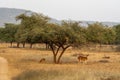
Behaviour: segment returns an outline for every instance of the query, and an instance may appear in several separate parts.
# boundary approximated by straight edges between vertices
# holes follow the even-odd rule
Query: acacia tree
[[[5,42],[10,42],[11,43],[11,47],[12,47],[12,43],[15,42],[15,35],[17,31],[18,28],[17,25],[10,23],[5,23],[5,27],[3,32],[4,34],[3,33],[4,36],[3,37]]]
[[[5,35],[4,37],[5,33],[5,29],[2,27],[0,27],[0,42],[4,42],[5,41],[4,39]]]
[[[35,32],[36,34],[41,35],[42,39],[42,42],[45,43],[46,43],[50,46],[51,50],[52,50],[54,63],[60,63],[61,59],[67,48],[71,47],[69,46],[73,46],[73,45],[78,43],[79,44],[81,43],[81,39],[79,38],[81,38],[79,34],[73,30],[73,26],[79,29],[80,28],[75,26],[79,26],[79,23],[73,22],[65,22],[61,25],[55,24],[49,24],[45,27],[42,29],[36,29]]]
[[[77,38],[77,42],[79,42],[79,44],[77,43],[76,45],[74,42],[74,47],[78,47],[86,43],[87,42],[86,29],[86,28],[81,26],[79,23],[80,22],[76,22],[68,21],[67,22],[63,21],[63,23],[62,21],[63,27],[67,27],[66,26],[70,28],[72,33],[75,34],[77,34],[75,35],[79,38]],[[70,34],[70,33],[69,32],[69,34]]]
[[[116,42],[116,44],[120,44],[120,25],[115,25],[117,26],[114,26],[116,34],[115,44]]]
[[[100,43],[100,47],[101,45],[104,41],[105,39],[104,38],[105,26],[100,23],[97,22],[93,24],[89,24],[88,28],[87,29],[87,33],[88,41],[91,42],[96,43]]]
[[[22,43],[23,45],[23,47],[25,47],[25,43],[27,39],[28,34],[26,29],[26,31],[25,32],[24,27],[23,28],[21,24],[19,24],[18,27],[18,29],[15,35],[15,39],[17,43],[17,47],[19,47],[19,44]]]
[[[35,35],[33,31],[34,29],[34,28],[38,27],[36,28],[43,27],[44,27],[46,23],[47,23],[49,18],[48,17],[41,14],[38,14],[34,13],[30,15],[22,14],[16,17],[17,20],[21,20],[21,22],[18,32],[16,34],[16,40],[17,38],[19,42],[23,43],[23,48],[25,44],[26,43],[30,43],[30,48],[32,48],[32,46],[34,43],[38,43],[40,39],[39,39],[38,35]]]
[[[103,35],[104,39],[104,42],[102,43],[109,44],[113,44],[115,42],[116,34],[115,29],[112,27],[106,27],[104,30],[104,37]]]

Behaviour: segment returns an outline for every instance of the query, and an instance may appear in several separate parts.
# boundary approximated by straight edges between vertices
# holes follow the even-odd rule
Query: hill
[[[15,19],[15,17],[21,14],[26,12],[33,13],[32,11],[28,10],[21,9],[9,8],[0,8],[0,27],[4,26],[4,23],[18,23]],[[120,24],[120,23],[112,22],[100,22],[103,24],[108,26],[112,26]],[[88,25],[86,24],[91,24],[95,22],[96,21],[79,21],[82,22],[81,25],[86,26]],[[61,21],[57,20],[53,18],[51,18],[50,22],[55,23],[61,24]]]
[[[99,22],[102,23],[104,25],[112,27],[113,26],[120,24],[120,22]],[[80,21],[81,23],[81,25],[86,26],[89,24],[92,24],[96,22],[97,21]]]
[[[0,26],[4,26],[4,23],[17,23],[17,20],[16,22],[15,17],[19,15],[20,14],[24,13],[28,10],[19,9],[9,8],[0,8]]]

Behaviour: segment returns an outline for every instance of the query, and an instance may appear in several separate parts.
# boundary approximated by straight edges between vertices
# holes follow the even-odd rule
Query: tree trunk
[[[23,48],[25,48],[25,42],[23,42]]]
[[[45,43],[46,45],[46,50],[50,49],[49,48],[49,44]]]
[[[17,44],[17,48],[19,48],[20,43],[18,41]]]
[[[46,45],[46,51],[47,49],[47,43],[45,43]]]
[[[12,41],[11,43],[11,48],[12,46]]]
[[[101,51],[102,47],[102,43],[100,41],[100,46],[99,51]]]
[[[58,56],[54,55],[54,63],[57,63],[57,59],[55,58]]]
[[[60,63],[61,58],[66,49],[63,49],[63,50],[58,58],[57,63]]]
[[[61,58],[67,48],[71,46],[69,45],[65,47],[63,45],[62,47],[62,51],[59,57],[58,58],[57,63],[60,63]]]
[[[62,56],[67,48],[70,47],[70,45],[67,46],[65,47],[63,45],[59,45],[59,46],[56,45],[58,47],[54,48],[55,45],[51,43],[49,46],[50,46],[51,49],[53,53],[53,60],[55,64],[59,64]],[[62,52],[60,53],[60,48],[62,48]],[[61,54],[59,55],[59,53]],[[58,55],[59,55],[59,56]]]
[[[34,43],[30,43],[30,48],[32,48],[33,44]]]
[[[53,49],[53,44],[51,44],[50,47],[52,51],[53,55],[53,60],[56,65],[57,62],[57,55],[54,48]],[[57,50],[57,52],[58,52],[58,51]]]

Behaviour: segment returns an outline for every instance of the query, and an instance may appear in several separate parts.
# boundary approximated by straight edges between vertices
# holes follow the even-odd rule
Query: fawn
[[[40,63],[45,62],[46,59],[45,58],[41,58],[39,62]]]

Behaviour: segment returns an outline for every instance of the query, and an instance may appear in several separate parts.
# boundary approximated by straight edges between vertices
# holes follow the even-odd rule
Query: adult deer
[[[85,55],[83,54],[79,54],[78,58],[77,56],[79,62],[84,62],[85,64],[88,59],[89,54]]]

